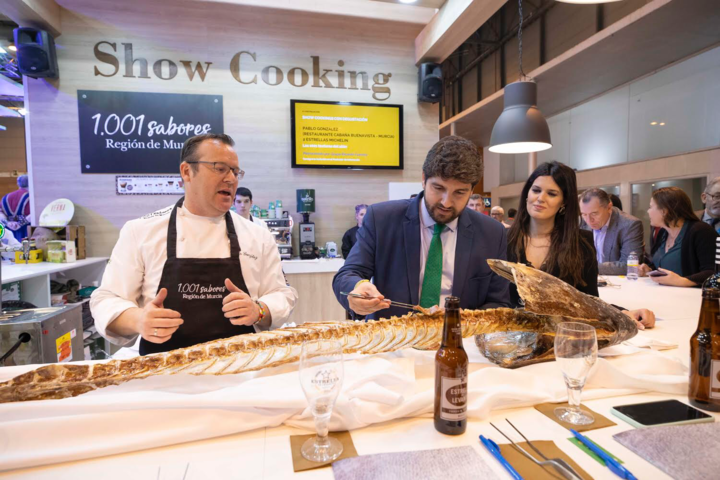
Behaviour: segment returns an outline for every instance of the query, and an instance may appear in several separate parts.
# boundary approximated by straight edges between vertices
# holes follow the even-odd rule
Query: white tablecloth
[[[238,375],[214,377],[194,377],[183,375],[150,378],[104,389],[71,399],[0,405],[0,469],[7,470],[145,449],[285,424],[312,429],[312,420],[297,378],[297,365],[287,365],[280,368]],[[681,348],[662,352],[646,350],[629,355],[600,358],[591,373],[583,396],[585,400],[644,392],[657,392],[682,396],[687,390],[687,340],[695,328],[700,302],[700,290],[657,286],[645,278],[633,283],[613,276],[610,280],[622,287],[601,289],[601,296],[608,301],[630,308],[652,307],[660,317],[656,328],[638,335],[679,343]],[[347,359],[344,385],[331,422],[332,430],[356,429],[394,419],[430,415],[432,411],[434,379],[434,353],[406,350],[401,352],[364,357],[352,356]],[[475,420],[485,419],[494,410],[566,400],[566,393],[562,375],[554,362],[507,370],[491,365],[480,355],[471,341],[465,344],[472,362],[469,380],[469,417]],[[0,381],[9,378],[28,368],[15,367],[0,369]]]

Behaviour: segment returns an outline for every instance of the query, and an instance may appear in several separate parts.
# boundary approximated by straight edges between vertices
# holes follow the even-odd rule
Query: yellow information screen
[[[361,104],[357,103],[321,102],[291,100],[292,127],[292,168],[337,168],[364,169],[368,168],[403,169],[402,128],[402,105]]]

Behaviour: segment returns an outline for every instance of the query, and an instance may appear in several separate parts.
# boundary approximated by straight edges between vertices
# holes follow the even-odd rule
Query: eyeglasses
[[[720,200],[720,194],[713,195],[708,193],[705,193],[706,197],[710,199],[710,201],[716,201]]]
[[[210,165],[214,172],[224,177],[231,170],[233,174],[239,181],[243,179],[245,172],[238,168],[233,168],[222,162],[193,161],[188,161],[185,163],[192,164],[206,164]]]

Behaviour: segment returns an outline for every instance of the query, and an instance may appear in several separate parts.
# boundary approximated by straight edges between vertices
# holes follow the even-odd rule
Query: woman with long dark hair
[[[559,162],[543,163],[530,175],[523,188],[519,204],[516,219],[510,229],[508,237],[508,261],[526,263],[557,277],[586,294],[598,296],[597,278],[598,268],[593,243],[592,233],[580,230],[578,220],[580,214],[575,172],[569,167]],[[517,303],[518,298],[516,291],[511,291],[512,300]]]
[[[659,284],[683,287],[700,287],[704,281],[714,273],[715,245],[717,234],[711,226],[701,221],[693,212],[691,200],[684,191],[676,187],[664,187],[653,192],[648,210],[651,226],[662,228],[651,250],[652,262],[640,266],[639,274],[644,277],[654,268],[666,275],[660,276],[651,276],[652,280]]]
[[[599,296],[597,281],[598,267],[592,232],[579,229],[579,219],[580,215],[575,170],[559,162],[543,163],[530,175],[522,190],[516,218],[509,231],[507,256],[509,261],[528,264],[559,278],[587,295]],[[654,313],[645,309],[624,312],[640,323],[639,328],[652,327],[655,322]],[[512,304],[519,305],[520,299],[515,286],[511,285],[510,291]]]

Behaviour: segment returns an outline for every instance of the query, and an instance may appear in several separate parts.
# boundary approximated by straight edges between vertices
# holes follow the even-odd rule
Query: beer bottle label
[[[467,377],[465,376],[459,378],[441,377],[441,391],[440,414],[440,418],[444,420],[455,421],[465,420],[467,416]]]
[[[720,399],[720,360],[712,360],[712,372],[711,377],[709,397],[715,399]]]

